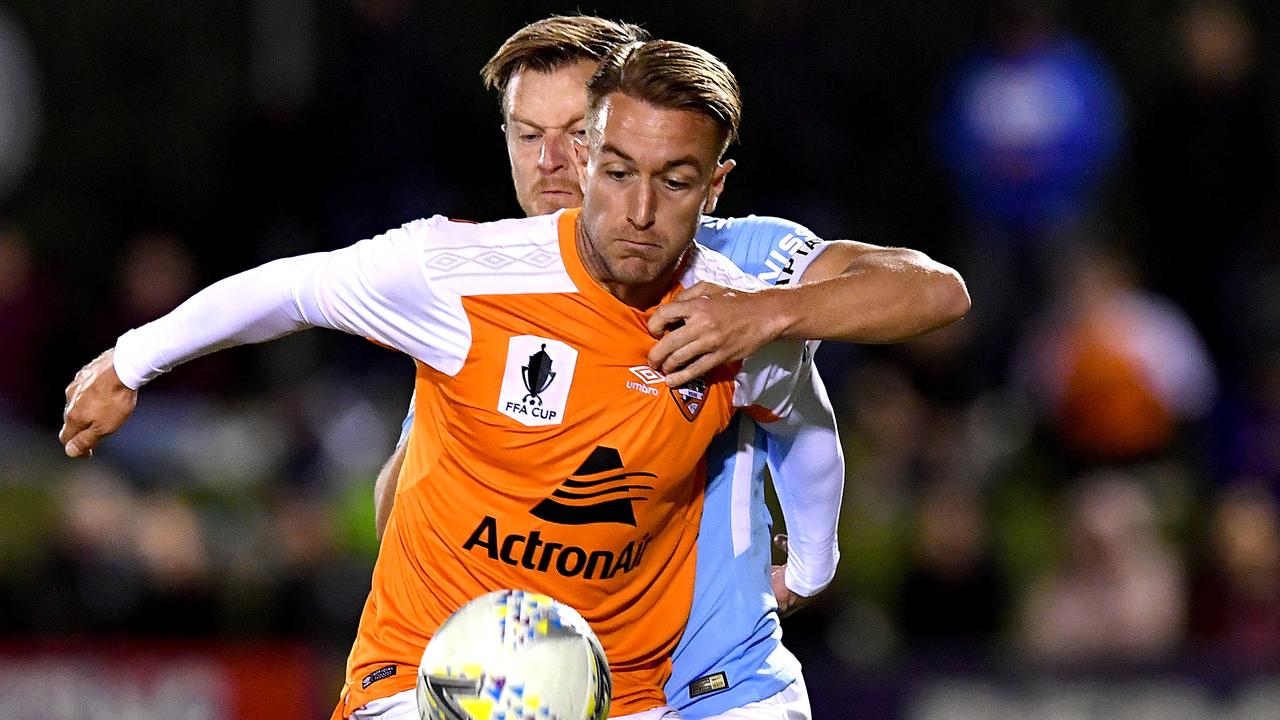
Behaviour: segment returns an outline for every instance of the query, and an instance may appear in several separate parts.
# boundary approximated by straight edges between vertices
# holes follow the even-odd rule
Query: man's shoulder
[[[786,285],[798,278],[824,247],[821,239],[801,223],[778,217],[749,215],[744,217],[723,218],[703,217],[695,239],[702,245],[723,254],[744,271],[771,285]]]
[[[463,244],[469,247],[514,246],[524,244],[548,245],[557,241],[557,223],[560,212],[549,215],[504,219],[495,221],[481,222],[449,218],[438,215],[430,218],[415,220],[403,225],[402,229],[411,234],[423,236],[429,247],[443,248]]]
[[[423,268],[433,282],[455,285],[454,290],[463,295],[497,293],[546,292],[550,289],[564,290],[572,286],[568,282],[557,233],[559,213],[548,215],[478,223],[438,217],[406,224],[403,229],[421,237]]]
[[[765,287],[764,283],[745,271],[727,256],[695,241],[690,248],[690,256],[681,273],[678,282],[684,287],[689,287],[699,282],[708,282],[736,289],[749,290]]]
[[[720,244],[728,245],[733,243],[764,238],[780,238],[788,235],[813,236],[812,231],[802,224],[789,219],[773,216],[751,214],[744,216],[727,218],[708,216],[702,216],[696,238],[704,244],[717,249]]]

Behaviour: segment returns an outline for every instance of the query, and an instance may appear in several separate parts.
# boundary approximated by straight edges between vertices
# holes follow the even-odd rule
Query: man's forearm
[[[766,449],[775,487],[788,531],[788,556],[785,581],[786,587],[802,596],[813,596],[833,580],[839,556],[837,530],[844,480],[844,463],[833,414],[823,385],[817,373],[810,373],[797,384],[790,414],[779,422],[763,425],[768,437]]]
[[[905,340],[952,323],[964,315],[971,305],[964,282],[956,271],[917,251],[901,248],[887,248],[839,240],[823,251],[805,271],[800,285],[760,291],[761,299],[772,305],[774,316],[781,319],[781,338],[830,340],[863,343],[890,343]]]

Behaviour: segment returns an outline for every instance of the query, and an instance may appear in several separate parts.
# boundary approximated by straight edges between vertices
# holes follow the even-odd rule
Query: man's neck
[[[649,310],[657,305],[670,288],[678,269],[682,266],[685,257],[682,253],[673,266],[652,282],[637,284],[627,284],[613,278],[602,258],[595,251],[582,223],[578,221],[575,232],[575,246],[581,261],[590,278],[612,295],[627,305],[641,311]]]

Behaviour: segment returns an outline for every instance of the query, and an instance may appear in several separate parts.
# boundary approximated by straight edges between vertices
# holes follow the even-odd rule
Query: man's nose
[[[563,169],[567,165],[570,155],[566,137],[560,133],[547,133],[544,137],[541,146],[537,166],[540,171],[545,174],[551,174]]]
[[[646,182],[639,182],[631,194],[628,210],[628,221],[636,230],[645,230],[653,225],[655,218],[655,193],[651,185]]]

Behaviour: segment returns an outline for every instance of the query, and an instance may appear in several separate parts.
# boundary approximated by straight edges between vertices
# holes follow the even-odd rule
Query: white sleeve
[[[277,260],[220,281],[191,297],[171,313],[121,336],[116,344],[114,364],[121,381],[133,390],[182,363],[211,352],[238,345],[262,342],[310,327],[323,327],[345,331],[389,345],[425,362],[434,358],[432,344],[437,327],[430,316],[432,292],[422,268],[423,243],[435,220],[416,222],[337,251]]]
[[[773,481],[787,528],[788,554],[785,576],[785,585],[795,593],[807,597],[817,594],[833,580],[839,559],[837,529],[845,477],[843,455],[836,428],[836,422],[823,384],[817,373],[805,370],[792,395],[791,412],[778,422],[760,424],[767,434],[766,450]]]
[[[763,415],[757,412],[751,412],[751,416],[766,423],[785,416],[790,412],[791,397],[798,380],[811,363],[811,353],[807,343],[799,341],[775,341],[759,349],[745,360],[735,379],[734,402],[735,407],[750,408],[764,411]]]

